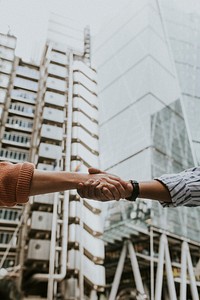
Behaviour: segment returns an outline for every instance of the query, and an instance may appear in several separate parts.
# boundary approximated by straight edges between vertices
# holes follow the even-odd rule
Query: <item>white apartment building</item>
[[[2,109],[1,144],[1,160],[8,160],[14,163],[26,161],[34,162],[40,170],[61,170],[79,172],[86,172],[89,166],[99,166],[98,125],[98,105],[96,71],[90,67],[90,37],[88,29],[85,29],[82,50],[76,51],[65,46],[50,41],[46,44],[40,67],[24,62],[13,55],[14,66],[11,73],[12,79],[4,89],[10,94],[5,98],[5,103]],[[98,293],[103,293],[105,285],[104,252],[104,242],[99,238],[103,231],[103,224],[101,216],[101,208],[98,203],[81,199],[75,191],[32,197],[28,205],[11,208],[1,208],[1,219],[6,225],[1,229],[9,232],[9,239],[6,232],[2,232],[1,253],[4,268],[10,267],[18,273],[18,286],[22,288],[25,299],[43,298],[48,299],[96,299]],[[9,261],[14,257],[12,263]]]

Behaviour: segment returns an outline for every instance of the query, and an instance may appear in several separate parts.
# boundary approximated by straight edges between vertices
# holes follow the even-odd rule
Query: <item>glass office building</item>
[[[199,17],[180,12],[172,6],[176,2],[148,0],[142,1],[132,1],[114,18],[104,27],[95,39],[93,56],[97,65],[99,87],[100,109],[100,145],[101,167],[126,179],[149,180],[165,173],[176,173],[193,166],[199,162],[199,113],[200,105],[198,93],[199,85],[198,81],[199,75],[198,59],[199,53]],[[171,284],[174,294],[169,295],[173,298],[175,294],[179,295],[179,290],[181,263],[181,241],[174,252],[174,238],[180,241],[188,239],[198,247],[200,241],[199,226],[199,220],[200,210],[188,208],[164,209],[157,202],[139,201],[132,204],[123,201],[109,205],[104,238],[107,244],[106,249],[107,282],[112,283],[114,287],[110,288],[111,299],[117,296],[117,290],[123,293],[123,289],[128,286],[131,270],[125,263],[121,281],[117,283],[118,275],[115,267],[120,268],[120,259],[123,255],[124,247],[130,250],[129,246],[125,246],[124,240],[130,240],[134,246],[141,269],[141,281],[139,285],[133,268],[135,280],[134,288],[152,299],[160,299],[162,283],[157,281],[154,287],[154,273],[158,274],[155,262],[155,256],[160,263],[162,246],[158,247],[162,242],[166,245],[166,249],[170,248],[172,261],[168,261],[172,272],[164,276],[165,280],[171,278]],[[174,263],[175,257],[179,262],[178,275],[174,275]],[[192,253],[193,262],[195,266],[199,259],[197,253]],[[141,259],[142,254],[151,261],[149,265]],[[143,278],[149,287],[140,287]],[[195,290],[197,295],[198,284],[195,283]],[[151,276],[145,276],[146,272],[150,272]],[[167,237],[165,244],[163,234]],[[166,281],[163,290],[167,287]],[[190,246],[190,252],[194,247]]]

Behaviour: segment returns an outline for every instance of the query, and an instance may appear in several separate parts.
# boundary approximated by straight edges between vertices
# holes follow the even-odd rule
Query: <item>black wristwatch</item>
[[[131,196],[127,198],[126,199],[132,202],[136,201],[136,200],[138,197],[140,192],[139,188],[139,184],[138,182],[134,180],[130,180],[131,185],[132,183],[133,189]]]

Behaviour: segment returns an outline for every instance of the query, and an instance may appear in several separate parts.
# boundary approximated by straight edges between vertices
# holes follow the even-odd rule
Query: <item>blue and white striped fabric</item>
[[[160,202],[161,203],[163,207],[168,207],[187,206],[189,207],[200,206],[200,167],[197,167],[189,169],[177,174],[169,174],[163,175],[155,179],[163,183],[168,189],[170,193],[172,201],[172,203]]]

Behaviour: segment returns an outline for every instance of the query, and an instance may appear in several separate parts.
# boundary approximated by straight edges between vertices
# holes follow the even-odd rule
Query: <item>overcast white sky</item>
[[[121,8],[133,0],[0,0],[0,32],[7,33],[10,28],[10,33],[16,36],[18,40],[16,54],[28,60],[31,52],[34,56],[34,52],[39,45],[45,41],[46,37],[49,16],[51,11],[73,19],[77,19],[77,26],[84,25],[90,25],[93,36],[99,30],[103,23],[111,17],[111,15],[115,15]]]
[[[18,40],[16,54],[24,59],[29,60],[31,55],[35,55],[36,50],[46,39],[48,20],[51,11],[60,14],[69,18],[76,19],[78,24],[76,25],[90,25],[92,35],[95,35],[102,26],[106,22],[115,15],[126,5],[131,1],[136,1],[134,0],[0,0],[0,32],[7,33],[10,29],[10,33],[16,36]],[[200,11],[200,0],[176,0],[179,6],[186,10]]]

